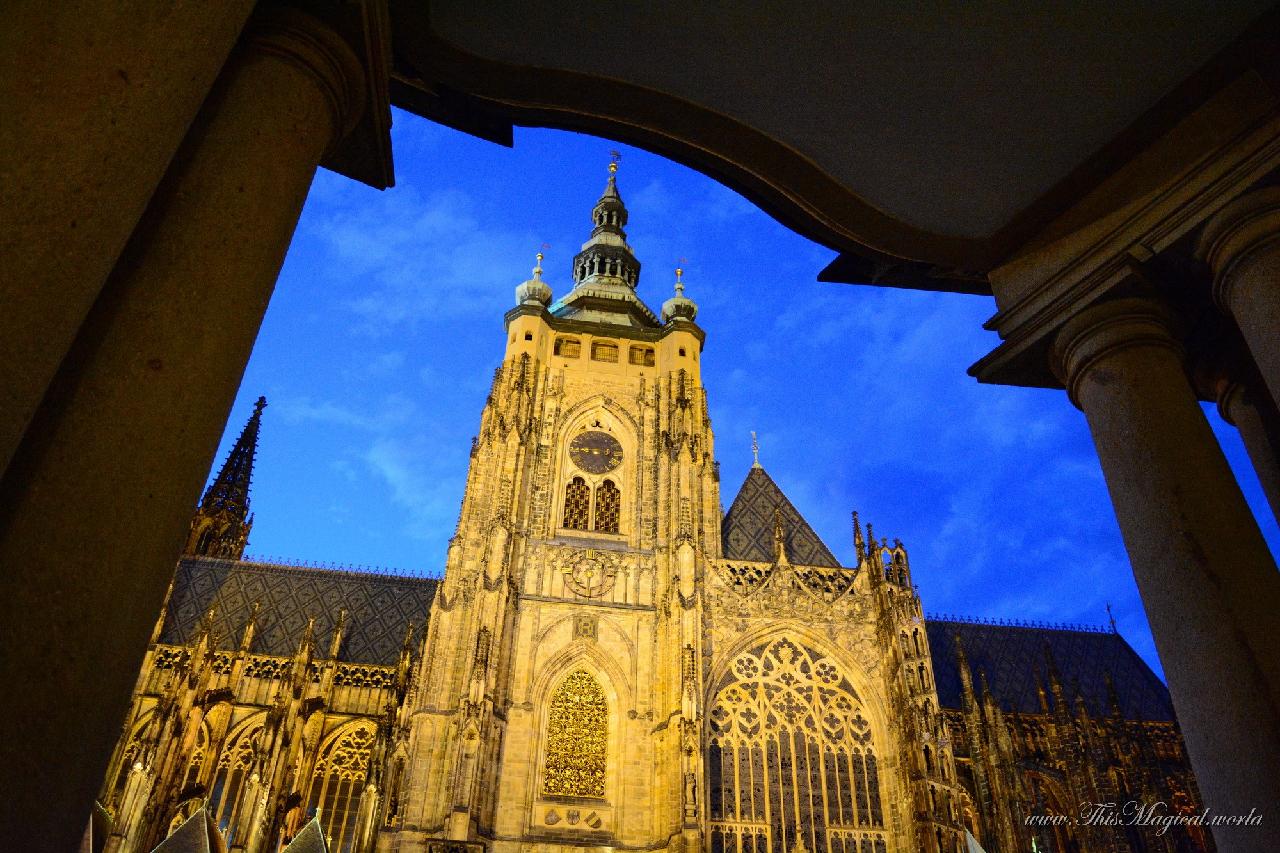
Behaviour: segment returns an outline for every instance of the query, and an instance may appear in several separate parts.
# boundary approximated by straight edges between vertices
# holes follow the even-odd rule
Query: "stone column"
[[[1260,393],[1238,382],[1224,381],[1217,385],[1217,408],[1223,419],[1236,427],[1239,432],[1274,516],[1280,522],[1280,422],[1273,404],[1264,391]]]
[[[1264,851],[1275,845],[1267,826],[1280,802],[1280,636],[1275,629],[1276,612],[1280,612],[1280,575],[1185,375],[1170,313],[1157,302],[1131,298],[1108,302],[1086,309],[1061,329],[1052,354],[1055,369],[1088,421],[1201,790],[1214,812],[1248,814],[1251,808],[1265,810],[1264,827],[1218,828],[1213,831],[1222,851]]]
[[[6,1],[0,36],[0,257],[0,475],[4,471],[32,415],[223,64],[253,6],[253,0],[155,2],[151,0],[113,0],[109,3],[76,4],[31,0]]]
[[[1280,407],[1280,186],[1251,191],[1226,206],[1211,219],[1202,233],[1197,253],[1212,266],[1214,274],[1213,296],[1220,308],[1232,316],[1244,338],[1275,404]]]
[[[278,10],[252,20],[207,99],[46,394],[0,485],[0,684],[8,685],[0,704],[0,849],[71,850],[102,778],[165,588],[321,155],[351,128],[362,109],[363,69],[347,44],[322,23],[298,11]]]

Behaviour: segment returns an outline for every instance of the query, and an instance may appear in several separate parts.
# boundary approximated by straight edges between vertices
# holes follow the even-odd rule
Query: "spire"
[[[628,220],[628,213],[618,190],[616,175],[620,154],[614,151],[605,188],[592,210],[592,231],[572,263],[573,289],[549,306],[550,313],[557,318],[636,328],[657,329],[663,323],[636,293],[641,266],[627,243],[624,228]]]
[[[258,397],[253,412],[219,472],[206,491],[192,522],[185,553],[201,556],[235,559],[242,558],[253,520],[250,511],[250,488],[262,414],[267,404],[265,397]]]
[[[617,188],[618,156],[615,151],[615,157],[610,163],[606,187],[592,210],[593,229],[581,252],[574,258],[573,275],[575,286],[596,281],[614,284],[621,284],[633,289],[638,285],[640,265],[627,244],[624,228],[628,220],[628,213]]]
[[[786,547],[786,525],[780,508],[775,507],[773,514],[773,532],[775,563],[783,566],[790,565]]]
[[[762,467],[759,460],[759,444],[757,434],[754,430],[750,432],[752,441],[751,442],[752,446],[753,460],[752,468],[760,468]]]

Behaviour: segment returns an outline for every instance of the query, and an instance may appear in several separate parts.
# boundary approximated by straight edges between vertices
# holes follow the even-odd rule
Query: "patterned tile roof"
[[[992,694],[1003,709],[1029,713],[1040,713],[1036,682],[1037,671],[1048,691],[1048,667],[1046,649],[1051,655],[1068,701],[1074,701],[1074,684],[1078,683],[1090,714],[1105,715],[1109,710],[1106,676],[1112,677],[1122,714],[1129,719],[1169,721],[1176,719],[1166,686],[1118,633],[1008,625],[992,625],[956,621],[928,620],[926,625],[939,701],[944,708],[962,708],[962,690],[955,652],[955,635],[960,636],[972,675],[975,691],[980,690],[979,673],[985,671]]]
[[[415,637],[422,637],[437,584],[436,580],[190,557],[180,560],[160,642],[173,645],[189,642],[203,615],[213,607],[217,646],[224,649],[236,649],[255,602],[262,603],[251,651],[261,654],[288,656],[295,652],[310,618],[315,617],[315,643],[321,654],[326,654],[341,610],[347,610],[347,623],[338,657],[341,661],[392,666],[397,661],[409,623],[415,624]]]
[[[839,562],[762,467],[752,467],[722,523],[723,558],[764,562],[772,562],[775,558],[773,545],[775,508],[781,512],[785,529],[785,542],[788,559],[794,564],[814,566],[839,567]]]

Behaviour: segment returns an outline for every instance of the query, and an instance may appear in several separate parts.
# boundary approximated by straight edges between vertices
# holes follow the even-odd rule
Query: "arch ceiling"
[[[925,14],[894,4],[849,0],[808,3],[802,16],[785,3],[736,5],[655,0],[642,4],[582,4],[559,0],[531,4],[511,0],[392,0],[393,102],[413,112],[509,145],[513,124],[573,129],[619,138],[698,168],[743,193],[788,226],[843,253],[822,278],[966,292],[990,292],[984,275],[1036,231],[1243,69],[1272,59],[1255,46],[1273,30],[1275,14],[1263,0],[1154,0],[1117,4],[1094,0],[1073,4],[980,2],[944,4]]]

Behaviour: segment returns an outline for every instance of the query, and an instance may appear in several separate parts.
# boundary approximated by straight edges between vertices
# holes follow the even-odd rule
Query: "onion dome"
[[[552,289],[540,278],[543,272],[541,263],[544,257],[543,252],[538,252],[536,256],[537,263],[532,271],[533,277],[516,287],[515,293],[518,304],[535,304],[548,305],[552,298]]]
[[[679,266],[676,270],[675,295],[664,303],[662,307],[662,316],[664,323],[668,323],[679,320],[693,321],[697,313],[697,306],[695,302],[684,296],[684,285],[682,281],[683,270]]]

